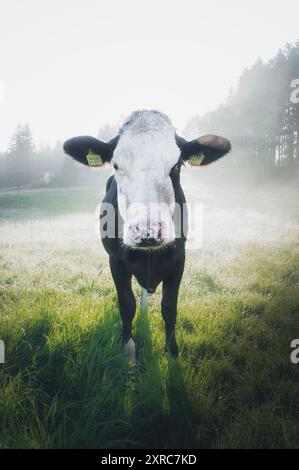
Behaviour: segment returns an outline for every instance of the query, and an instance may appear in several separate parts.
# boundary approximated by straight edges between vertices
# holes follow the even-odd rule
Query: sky
[[[206,113],[224,101],[231,86],[235,86],[244,68],[249,67],[260,57],[267,62],[287,42],[294,42],[299,39],[299,1],[295,0],[274,1],[270,0],[149,0],[0,0],[0,151],[5,150],[17,125],[28,123],[37,144],[50,143],[80,134],[96,135],[99,127],[105,124],[115,125],[136,109],[159,109],[167,114],[180,132],[192,116]]]

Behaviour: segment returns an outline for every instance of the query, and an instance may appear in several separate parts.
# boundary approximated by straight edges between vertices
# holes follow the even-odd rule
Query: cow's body
[[[177,311],[177,303],[178,291],[184,269],[185,257],[185,237],[176,238],[174,242],[160,250],[135,250],[123,244],[122,227],[118,227],[119,217],[117,199],[117,185],[114,175],[108,180],[104,202],[111,204],[115,207],[115,215],[116,237],[111,238],[103,237],[102,241],[105,249],[109,255],[109,260],[111,271],[118,295],[120,312],[123,323],[125,344],[130,340],[132,332],[132,321],[135,314],[136,304],[131,285],[132,274],[141,286],[149,293],[153,293],[160,282],[163,282],[163,286],[161,307],[166,329],[166,341],[165,350],[169,346],[172,354],[176,356],[177,352],[174,330]],[[178,178],[172,180],[176,201],[182,209],[183,218],[188,216],[184,206],[185,197]]]
[[[134,361],[135,347],[132,337],[132,323],[136,308],[136,303],[131,284],[132,276],[135,276],[140,285],[150,293],[154,292],[159,283],[163,283],[161,308],[165,326],[166,339],[165,350],[177,357],[178,351],[175,336],[178,292],[184,269],[187,220],[187,213],[184,194],[180,184],[180,172],[182,163],[188,160],[196,164],[206,165],[218,159],[230,151],[230,143],[226,139],[212,135],[207,135],[189,142],[177,136],[175,130],[167,116],[157,111],[139,111],[132,114],[120,130],[119,135],[106,144],[90,136],[75,137],[64,143],[64,151],[80,162],[86,165],[96,161],[98,166],[104,162],[112,162],[116,174],[109,178],[100,214],[102,242],[108,254],[112,276],[117,290],[125,347]],[[113,231],[107,231],[107,226],[113,226]],[[158,210],[152,213],[152,204]],[[113,209],[107,212],[107,206]]]

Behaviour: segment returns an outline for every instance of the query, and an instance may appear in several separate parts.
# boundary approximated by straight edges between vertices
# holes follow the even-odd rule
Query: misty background
[[[188,172],[188,177],[192,179],[217,182],[226,185],[242,186],[253,185],[261,187],[271,184],[278,186],[296,185],[299,173],[299,82],[295,82],[299,74],[299,42],[292,44],[287,44],[271,59],[267,62],[257,59],[253,66],[244,70],[241,75],[236,87],[231,89],[225,101],[215,109],[202,115],[196,115],[188,120],[182,132],[184,138],[191,139],[207,133],[219,134],[231,139],[233,151],[228,157],[211,167]],[[51,145],[37,145],[29,124],[17,126],[11,139],[8,149],[0,154],[0,188],[20,188],[24,189],[87,186],[97,186],[108,177],[109,169],[92,170],[76,163],[70,158],[63,154],[62,142],[58,141]],[[107,123],[98,129],[97,136],[102,140],[107,141],[118,134],[118,125]]]
[[[68,208],[94,210],[91,200],[97,202],[104,190],[104,183],[112,172],[111,168],[91,169],[78,164],[62,153],[63,140],[76,135],[89,134],[107,141],[116,135],[123,119],[135,109],[158,109],[168,114],[179,134],[190,140],[207,133],[219,134],[231,140],[233,152],[212,166],[196,169],[182,168],[182,183],[189,200],[213,200],[216,205],[226,201],[227,206],[252,207],[282,217],[298,217],[299,131],[299,47],[297,26],[298,4],[292,0],[284,1],[284,7],[269,1],[241,5],[236,0],[203,2],[187,1],[183,9],[178,1],[152,2],[150,6],[133,0],[126,2],[83,1],[48,2],[5,0],[2,4],[0,23],[0,80],[3,86],[0,107],[0,204],[6,218],[8,208],[18,210],[27,198],[27,206],[39,204],[41,209],[49,211],[54,204],[46,192],[33,199],[26,190],[86,189],[83,193],[69,192]],[[58,212],[63,204],[57,195],[55,206]]]

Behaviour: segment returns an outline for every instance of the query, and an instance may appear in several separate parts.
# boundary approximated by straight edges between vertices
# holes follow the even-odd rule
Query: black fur
[[[161,308],[165,326],[166,337],[165,350],[169,350],[173,356],[177,356],[178,352],[175,336],[175,327],[177,311],[177,301],[179,288],[184,269],[185,257],[185,236],[176,238],[174,243],[159,250],[141,250],[129,248],[123,244],[122,235],[122,226],[118,227],[117,184],[115,179],[112,175],[107,182],[105,197],[102,202],[113,204],[115,211],[116,238],[102,238],[103,245],[108,253],[111,272],[117,290],[120,313],[123,325],[124,342],[128,341],[132,334],[132,322],[135,314],[136,304],[131,285],[131,279],[133,274],[141,285],[150,293],[155,291],[159,283],[163,282]],[[181,221],[186,223],[187,214],[184,204],[186,200],[180,184],[180,164],[172,169],[170,176],[174,189],[175,199],[178,204],[177,210],[183,211]],[[106,214],[102,205],[100,219]],[[181,218],[173,217],[176,221]],[[176,227],[177,231],[182,227]]]
[[[202,154],[204,158],[201,164],[201,166],[207,165],[213,162],[222,157],[226,154],[231,151],[231,146],[230,142],[226,139],[222,137],[214,135],[205,135],[195,140],[187,141],[181,137],[176,136],[176,142],[181,151],[181,158],[185,161],[189,160],[190,157]]]
[[[66,141],[63,146],[64,152],[85,165],[88,165],[87,155],[90,150],[99,155],[103,162],[109,162],[113,156],[113,152],[117,144],[118,140],[118,136],[107,143],[101,141],[93,137],[89,136],[77,136],[79,137],[74,137]]]

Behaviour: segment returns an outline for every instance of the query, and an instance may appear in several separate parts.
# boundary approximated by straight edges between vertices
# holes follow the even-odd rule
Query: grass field
[[[290,362],[290,340],[299,337],[299,230],[296,222],[284,222],[256,211],[233,206],[222,197],[219,206],[205,195],[204,241],[201,251],[187,251],[187,264],[180,293],[177,338],[181,353],[177,361],[163,356],[164,337],[162,320],[159,308],[161,289],[149,298],[149,315],[137,313],[133,324],[138,351],[137,371],[133,375],[123,357],[120,339],[121,328],[116,297],[109,271],[107,258],[97,238],[94,208],[97,199],[96,192],[86,192],[74,189],[72,193],[58,190],[0,194],[0,294],[1,298],[0,335],[6,345],[6,363],[0,365],[0,448],[75,448],[132,448],[145,447],[168,448],[252,448],[299,447],[299,366]],[[139,287],[135,282],[134,289],[139,296]]]

